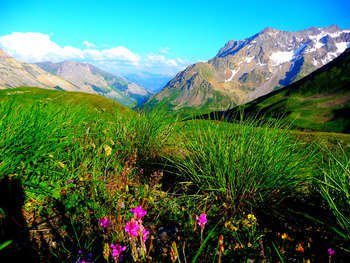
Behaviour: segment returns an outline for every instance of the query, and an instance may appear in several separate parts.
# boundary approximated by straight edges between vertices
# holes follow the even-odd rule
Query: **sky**
[[[63,0],[42,0],[0,0],[0,46],[12,56],[24,62],[30,62],[74,60],[92,63],[110,72],[122,75],[130,73],[147,72],[172,76],[190,64],[207,60],[215,56],[218,51],[227,41],[243,39],[253,35],[267,27],[291,31],[301,30],[310,27],[322,27],[335,24],[344,29],[350,29],[350,0],[301,0],[285,1],[281,0],[249,1],[219,0],[215,1],[193,0],[162,1],[118,0],[87,0],[83,1]]]

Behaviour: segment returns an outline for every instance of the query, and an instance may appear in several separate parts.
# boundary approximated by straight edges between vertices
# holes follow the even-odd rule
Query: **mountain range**
[[[36,63],[38,66],[47,71],[69,81],[75,85],[80,87],[85,90],[90,92],[99,94],[113,99],[127,106],[134,106],[147,100],[152,93],[152,92],[134,83],[129,81],[122,77],[113,75],[113,74],[106,72],[90,64],[73,61],[64,61],[59,63],[45,62]]]
[[[311,130],[350,133],[350,47],[345,52],[335,59],[309,75],[290,85],[270,93],[242,106],[239,106],[230,110],[222,112],[213,112],[208,115],[201,116],[199,118],[222,119],[233,121],[242,117],[248,118],[250,117],[254,118],[281,119],[287,120],[294,128]]]
[[[350,46],[350,30],[342,30],[337,25],[321,28],[312,27],[301,31],[284,31],[268,28],[252,36],[242,40],[230,40],[219,51],[216,56],[208,61],[194,64],[179,73],[158,93],[154,95],[145,103],[144,107],[153,107],[163,102],[175,110],[197,109],[195,111],[204,111],[223,110],[244,104],[264,95],[288,85],[306,76],[336,58]]]
[[[24,86],[28,86],[69,91],[78,91],[102,95],[110,98],[126,106],[132,107],[147,100],[152,92],[124,78],[106,72],[90,64],[71,61],[65,61],[60,63],[44,62],[35,64],[27,63],[23,63],[11,57],[0,48],[0,89],[13,88]]]
[[[42,88],[59,89],[70,91],[81,91],[80,87],[73,84],[68,81],[63,79],[44,70],[34,64],[27,63],[23,63],[9,56],[0,48],[0,89],[13,88],[23,86],[33,86]]]

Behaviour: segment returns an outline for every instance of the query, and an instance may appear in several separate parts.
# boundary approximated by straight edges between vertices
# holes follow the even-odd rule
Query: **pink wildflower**
[[[127,222],[127,224],[125,228],[125,232],[132,236],[136,236],[135,237],[139,236],[139,231],[140,227],[139,226],[135,220],[135,219],[132,218],[131,220]]]
[[[122,252],[126,250],[126,246],[123,247],[118,244],[114,245],[115,244],[111,243],[112,253],[113,258],[116,259],[120,257]]]
[[[149,231],[147,231],[144,227],[142,231],[142,234],[144,243],[147,239],[148,234],[149,236]]]
[[[133,209],[130,209],[130,211],[134,213],[134,217],[138,219],[142,219],[143,216],[147,214],[147,211],[143,210],[141,206],[139,206]]]
[[[331,256],[335,254],[335,252],[336,251],[332,250],[332,248],[329,248],[328,250],[329,256]]]
[[[205,225],[207,222],[206,214],[204,213],[200,214],[202,215],[196,217],[197,222],[199,226],[203,229],[205,226]]]
[[[110,223],[107,217],[103,217],[102,219],[99,219],[100,226],[103,226],[101,227],[106,228],[110,225],[111,225],[111,221]]]

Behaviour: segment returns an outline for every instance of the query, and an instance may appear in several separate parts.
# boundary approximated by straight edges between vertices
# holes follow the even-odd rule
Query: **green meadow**
[[[31,262],[119,262],[207,262],[346,262],[350,255],[350,135],[336,133],[295,131],[292,124],[280,119],[267,119],[251,118],[231,123],[206,120],[193,120],[185,121],[161,108],[156,108],[149,112],[136,112],[102,96],[26,87],[0,91],[0,255]],[[147,214],[132,212],[137,207]],[[113,249],[110,244],[121,246]]]

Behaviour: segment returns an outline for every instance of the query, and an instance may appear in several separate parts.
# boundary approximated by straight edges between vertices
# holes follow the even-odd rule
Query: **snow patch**
[[[233,77],[237,74],[239,70],[233,70],[231,69],[232,74],[230,78],[229,79],[225,79],[225,83],[228,82],[232,81]]]
[[[267,64],[259,62],[255,65],[260,66],[265,66]]]
[[[249,63],[255,58],[253,57],[246,57],[245,60],[248,64]]]
[[[336,52],[329,52],[331,53],[327,53],[327,60],[330,61],[337,57],[338,55],[338,53]]]
[[[294,52],[292,51],[285,52],[279,51],[271,54],[270,58],[273,62],[274,64],[272,65],[277,66],[283,64],[292,60],[294,56]]]
[[[317,49],[318,49],[324,46],[324,44],[319,42],[316,42],[315,47]]]
[[[307,53],[311,53],[316,51],[317,49],[314,47],[310,47],[304,52]]]
[[[337,43],[335,44],[337,48],[337,52],[339,53],[343,53],[349,46],[350,48],[350,42],[339,42],[341,43]]]
[[[343,30],[341,31],[336,32],[332,33],[322,32],[320,34],[314,35],[309,36],[310,39],[315,43],[315,47],[312,49],[308,50],[307,54],[308,53],[315,51],[317,51],[315,50],[321,48],[325,45],[319,41],[324,37],[328,35],[329,36],[332,38],[334,38],[338,37],[343,33],[350,33],[350,30]],[[343,42],[339,43],[336,43],[338,50],[340,53],[344,52],[345,50],[349,45],[349,43]],[[344,47],[345,45],[345,49]]]
[[[340,31],[333,33],[327,34],[333,38],[338,37],[343,33],[350,33],[350,30],[342,30],[344,31]]]

